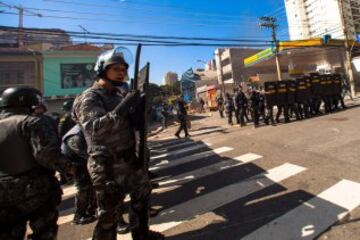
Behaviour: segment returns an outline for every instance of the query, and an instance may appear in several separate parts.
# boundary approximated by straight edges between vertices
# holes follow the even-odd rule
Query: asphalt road
[[[341,239],[352,240],[360,239],[360,130],[360,107],[355,106],[346,110],[310,119],[272,126],[264,126],[254,129],[251,124],[243,128],[227,125],[225,119],[220,119],[216,112],[211,116],[204,114],[192,122],[192,138],[176,140],[173,136],[175,126],[151,139],[152,155],[151,167],[160,177],[160,188],[155,190],[152,197],[152,206],[163,209],[160,215],[151,220],[151,228],[163,232],[170,240],[201,239],[332,239],[337,240]],[[60,207],[61,211],[59,234],[58,239],[90,239],[94,225],[78,226],[71,225],[74,188],[66,187],[63,202]],[[130,239],[128,235],[118,235],[118,239]]]

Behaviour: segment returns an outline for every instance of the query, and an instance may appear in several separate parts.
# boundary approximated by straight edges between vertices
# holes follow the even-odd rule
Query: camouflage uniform
[[[143,164],[139,164],[135,152],[135,144],[134,129],[129,118],[128,113],[117,113],[113,112],[114,108],[124,99],[125,93],[114,87],[113,90],[108,90],[96,82],[93,86],[84,92],[75,100],[73,110],[73,116],[75,121],[80,124],[85,134],[89,154],[88,167],[95,191],[99,210],[98,213],[99,217],[98,222],[94,230],[93,239],[110,240],[116,239],[116,233],[117,217],[123,205],[123,201],[127,193],[130,193],[131,200],[130,213],[130,222],[133,239],[144,239],[141,234],[148,233],[148,206],[151,189],[147,171],[145,171]]]
[[[60,150],[60,143],[56,132],[45,118],[32,116],[21,113],[11,112],[7,110],[0,114],[0,154],[1,158],[0,165],[0,239],[13,240],[24,239],[26,231],[26,225],[28,220],[33,233],[27,239],[56,239],[58,226],[57,225],[58,213],[57,206],[60,204],[62,191],[57,180],[54,175],[54,169],[60,172],[64,172],[72,165],[66,159],[62,157]]]
[[[67,112],[60,118],[59,122],[58,127],[59,136],[62,138],[75,124],[75,123],[72,119],[71,112]]]
[[[76,170],[74,176],[74,182],[77,189],[77,192],[75,196],[75,210],[74,223],[78,223],[85,224],[94,220],[90,218],[95,216],[96,204],[95,195],[89,173],[87,169],[87,161],[88,157],[87,152],[87,146],[83,134],[79,125],[75,125],[72,129],[69,130],[67,134],[63,137],[61,147],[64,154],[66,156],[76,165]],[[87,222],[80,220],[83,218],[87,218]]]

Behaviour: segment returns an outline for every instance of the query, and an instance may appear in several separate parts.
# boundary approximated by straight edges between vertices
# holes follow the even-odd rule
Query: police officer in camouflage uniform
[[[93,189],[92,184],[89,173],[87,169],[87,158],[88,158],[86,141],[79,125],[75,125],[73,128],[68,131],[62,139],[62,143],[61,148],[64,155],[69,159],[77,166],[74,176],[74,182],[77,189],[77,192],[75,196],[75,211],[74,218],[72,222],[74,224],[87,224],[92,222],[96,220],[95,214],[96,206],[95,194]]]
[[[81,127],[84,133],[88,148],[88,167],[96,195],[98,206],[98,221],[93,233],[93,240],[115,240],[118,212],[124,204],[125,195],[129,193],[131,198],[130,209],[130,223],[133,240],[140,240],[163,239],[163,235],[149,230],[148,219],[148,210],[151,187],[147,171],[143,163],[139,162],[136,153],[136,147],[132,117],[139,101],[139,92],[132,92],[125,95],[121,88],[126,78],[129,65],[124,59],[126,51],[115,49],[106,52],[99,57],[95,67],[96,74],[100,77],[92,86],[75,99],[73,110],[73,118]]]
[[[62,191],[58,182],[54,174],[56,170],[60,172],[74,172],[74,169],[69,161],[61,155],[60,146],[56,131],[44,118],[33,115],[33,108],[40,105],[42,100],[42,95],[38,90],[26,87],[21,87],[17,88],[8,88],[2,94],[2,104],[4,109],[0,114],[0,154],[1,158],[0,165],[0,239],[13,240],[21,240],[25,238],[27,221],[33,232],[26,239],[55,240],[58,228],[57,224],[58,214],[57,206],[60,204]]]
[[[72,118],[71,113],[73,102],[73,100],[68,100],[64,102],[63,105],[62,109],[65,111],[64,115],[60,118],[59,123],[58,129],[59,133],[59,136],[62,138],[71,128],[75,126],[75,123]]]
[[[63,104],[62,110],[65,111],[64,115],[60,117],[58,124],[58,133],[61,140],[65,134],[75,125],[75,123],[72,118],[71,113],[72,106],[73,102],[73,100],[66,100]],[[71,178],[68,177],[70,176],[65,176],[64,174],[60,174],[60,183],[61,185],[70,183],[71,182]]]

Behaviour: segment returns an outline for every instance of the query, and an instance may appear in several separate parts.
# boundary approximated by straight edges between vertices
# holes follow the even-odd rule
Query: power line
[[[118,8],[123,9],[124,7],[125,6],[120,7],[116,5],[112,5],[106,4],[108,5],[98,4],[86,3],[77,1],[73,1],[57,0],[43,0],[49,2],[50,2],[67,4],[72,5],[91,7],[107,8],[108,9],[109,7],[114,8]],[[235,18],[240,19],[238,18],[242,18],[245,16],[239,15],[231,15],[217,14],[213,14],[196,11],[197,12],[191,12],[188,10],[194,10],[192,9],[185,9],[187,10],[182,12],[187,14],[192,13],[196,15],[197,16],[219,17],[226,18]],[[256,19],[256,17],[250,16],[252,18]]]
[[[181,40],[202,41],[208,41],[229,42],[259,42],[270,43],[273,41],[269,40],[262,40],[239,38],[224,38],[202,37],[189,37],[167,36],[145,35],[126,34],[104,33],[102,33],[88,32],[88,34],[99,36],[119,37],[138,38],[154,39],[173,40]],[[29,31],[40,31],[44,33],[50,32],[52,31],[36,28],[24,28],[24,30]],[[0,26],[0,30],[15,30],[18,28],[6,26]],[[70,31],[63,30],[66,32],[70,34],[82,34],[82,32]]]
[[[106,19],[96,18],[74,17],[68,16],[48,15],[42,15],[43,18],[62,19],[78,20],[82,20],[96,22],[118,23],[137,24],[158,25],[190,25],[200,27],[211,27],[234,28],[232,27],[237,26],[241,23],[225,24],[216,24],[196,23],[190,23],[170,22],[166,22],[162,21],[156,22],[151,22],[147,21],[143,22],[138,21],[126,20]],[[24,15],[32,17],[35,15],[31,14],[24,14]]]
[[[71,13],[83,15],[100,15],[103,13],[89,12],[81,12],[77,11],[61,10],[58,9],[40,8],[26,7],[26,9],[49,12],[66,13]],[[212,19],[206,18],[208,19],[202,19],[194,18],[194,20],[198,20],[210,22],[221,23],[232,23],[237,24],[240,22],[254,23],[254,21],[246,20],[247,21],[237,19],[231,20],[216,19]],[[162,18],[178,19],[181,17],[163,16],[158,16],[160,15],[154,16],[150,16],[146,15],[148,16],[144,16],[140,17],[143,19],[147,19]],[[139,16],[132,15],[116,14],[107,13],[106,16],[110,16],[132,18],[138,18]],[[192,18],[186,18],[186,20],[192,20]]]

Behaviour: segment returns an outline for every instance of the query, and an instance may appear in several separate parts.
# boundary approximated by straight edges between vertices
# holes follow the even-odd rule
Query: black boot
[[[72,224],[77,225],[85,225],[93,222],[96,221],[97,218],[93,215],[88,215],[86,214],[82,216],[78,215],[75,214],[73,221],[72,219]]]
[[[130,227],[128,223],[123,220],[120,220],[117,225],[117,226],[116,230],[118,234],[124,234],[129,232],[130,231]]]
[[[161,233],[150,230],[149,230],[145,233],[146,232],[142,232],[132,231],[132,236],[133,240],[164,240],[165,238],[166,237],[162,234]]]

